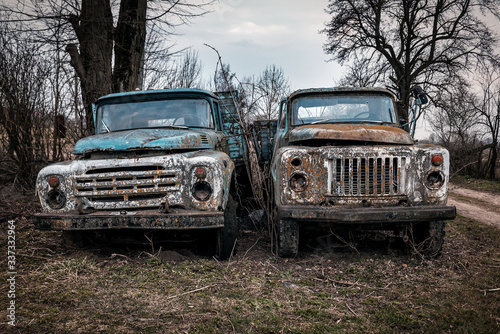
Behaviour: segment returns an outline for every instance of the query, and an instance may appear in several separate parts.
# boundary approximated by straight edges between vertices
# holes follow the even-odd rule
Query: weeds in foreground
[[[17,327],[5,329],[35,332],[195,332],[202,333],[225,332],[274,332],[319,333],[335,331],[346,332],[498,332],[500,315],[500,251],[500,231],[458,216],[455,221],[447,224],[443,254],[438,259],[426,259],[388,248],[386,243],[366,248],[357,247],[356,251],[346,247],[329,252],[320,249],[304,250],[297,259],[277,259],[271,254],[263,236],[249,232],[242,236],[238,255],[227,261],[221,262],[180,249],[165,249],[151,245],[136,249],[101,247],[84,249],[69,249],[64,247],[57,233],[45,233],[33,230],[28,219],[19,219],[19,269],[16,295]],[[2,292],[0,299],[3,306],[7,302],[6,294]]]

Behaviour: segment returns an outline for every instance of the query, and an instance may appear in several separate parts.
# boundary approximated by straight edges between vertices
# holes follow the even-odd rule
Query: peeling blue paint
[[[199,149],[208,149],[213,148],[218,136],[213,130],[195,130],[191,129],[187,130],[173,129],[137,129],[133,130],[121,131],[97,135],[81,139],[74,147],[73,154],[83,154],[98,151],[121,151],[143,149],[163,150],[190,149],[196,150]]]

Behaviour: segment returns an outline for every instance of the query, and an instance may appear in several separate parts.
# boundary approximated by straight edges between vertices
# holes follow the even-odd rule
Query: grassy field
[[[65,246],[60,233],[38,231],[33,228],[29,215],[37,209],[28,196],[26,202],[17,200],[9,206],[16,225],[15,326],[9,326],[6,309],[12,299],[8,297],[9,284],[1,284],[0,301],[3,316],[0,332],[65,333],[107,332],[112,333],[288,333],[362,332],[383,333],[401,332],[432,333],[500,333],[500,230],[460,217],[447,224],[443,253],[439,258],[430,260],[397,248],[390,240],[351,243],[351,247],[322,247],[326,242],[305,243],[297,259],[281,259],[274,256],[265,232],[248,226],[241,231],[239,253],[229,260],[220,262],[193,248],[168,248],[151,245],[135,247],[102,244],[82,249]],[[5,221],[0,232],[2,281],[8,282],[7,244],[9,227]],[[4,196],[2,205],[9,205],[10,197]],[[13,205],[19,212],[14,217]]]

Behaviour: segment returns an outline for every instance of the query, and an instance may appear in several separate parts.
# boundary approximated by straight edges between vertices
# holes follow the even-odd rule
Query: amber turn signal
[[[48,179],[48,183],[51,188],[55,188],[59,186],[60,182],[58,177],[54,176],[52,176]]]
[[[205,168],[199,167],[195,169],[195,176],[200,179],[205,179],[207,175],[206,170]]]
[[[439,166],[443,164],[443,157],[440,155],[434,155],[433,157],[432,155],[431,161],[434,166]]]

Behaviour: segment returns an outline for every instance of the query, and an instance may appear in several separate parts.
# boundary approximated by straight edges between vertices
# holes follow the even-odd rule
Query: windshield
[[[97,114],[97,133],[103,133],[123,130],[143,128],[174,127],[187,127],[214,128],[214,124],[210,104],[206,99],[174,99],[168,100],[138,101],[119,103],[105,104],[98,107]]]
[[[324,123],[372,123],[396,123],[396,115],[393,100],[388,95],[372,94],[343,94],[336,94],[334,95],[313,95],[301,97],[294,100],[292,104],[292,121],[293,125]]]

